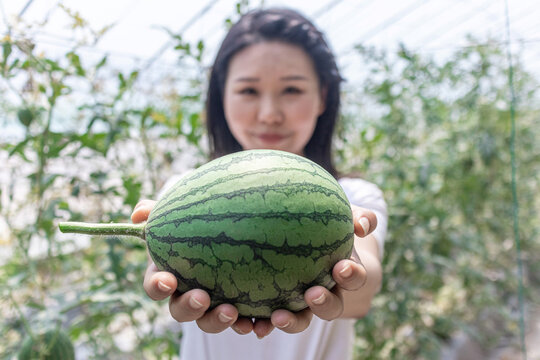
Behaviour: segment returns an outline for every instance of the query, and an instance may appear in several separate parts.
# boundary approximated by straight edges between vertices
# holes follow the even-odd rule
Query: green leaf
[[[137,204],[141,197],[142,184],[135,176],[131,175],[132,176],[123,176],[123,186],[126,191],[126,194],[124,198],[124,203],[128,205],[132,208]]]
[[[42,311],[46,310],[46,306],[43,304],[38,303],[34,301],[30,301],[25,303],[25,306]]]
[[[3,58],[1,65],[4,73],[7,66],[8,59],[12,52],[12,47],[11,42],[7,39],[3,40],[2,41],[2,60]]]
[[[204,48],[204,43],[202,40],[198,40],[200,41],[197,44],[197,54],[195,57],[195,58],[199,63],[202,59]]]
[[[95,67],[96,70],[98,70],[105,65],[106,65],[107,61],[108,61],[108,57],[106,56],[105,55]]]
[[[138,77],[139,73],[139,71],[135,70],[130,73],[129,82],[130,87]]]
[[[29,108],[22,108],[17,111],[17,117],[20,123],[26,127],[29,127],[35,118],[35,114],[33,110]]]
[[[44,175],[42,179],[42,187],[44,190],[49,188],[57,178],[61,176],[60,174],[54,174],[48,173]]]
[[[27,158],[26,153],[27,147],[31,146],[33,141],[36,139],[32,136],[27,136],[26,138],[15,145],[7,145],[6,150],[8,150],[9,157],[11,157],[16,154],[18,154],[23,160],[27,162],[31,162],[32,161]]]
[[[70,52],[66,55],[69,60],[72,66],[74,66],[77,75],[81,76],[85,76],[86,74],[85,70],[84,69],[81,64],[79,56],[73,52]]]
[[[52,60],[52,59],[47,58],[41,61],[43,62],[47,65],[45,70],[50,73],[58,71],[59,72],[63,72],[64,70],[57,61]]]
[[[106,155],[108,151],[108,144],[107,140],[110,134],[107,133],[86,133],[77,137],[78,141],[80,141],[82,147],[85,147],[96,151],[104,155]]]

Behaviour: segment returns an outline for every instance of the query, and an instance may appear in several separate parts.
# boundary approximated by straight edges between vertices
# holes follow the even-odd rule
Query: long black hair
[[[322,166],[333,175],[337,176],[331,155],[333,134],[339,111],[340,103],[340,84],[342,80],[337,67],[334,56],[322,34],[309,20],[294,10],[279,8],[255,10],[242,16],[238,22],[231,27],[220,47],[211,70],[206,102],[206,120],[211,158],[215,158],[231,153],[242,150],[241,146],[232,134],[226,122],[223,105],[225,83],[230,60],[239,51],[251,45],[267,41],[279,41],[298,46],[303,49],[312,60],[319,79],[321,89],[325,89],[326,96],[324,100],[325,110],[318,118],[314,133],[304,149],[305,156]]]

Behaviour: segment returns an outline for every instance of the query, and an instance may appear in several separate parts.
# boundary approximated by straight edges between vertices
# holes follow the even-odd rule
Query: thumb
[[[371,233],[377,226],[377,218],[374,212],[370,210],[361,207],[353,206],[352,211],[353,209],[353,214],[354,226],[355,234],[360,237],[364,237]]]
[[[145,199],[138,202],[133,211],[131,215],[132,222],[135,223],[139,223],[143,222],[147,220],[150,213],[157,201]]]

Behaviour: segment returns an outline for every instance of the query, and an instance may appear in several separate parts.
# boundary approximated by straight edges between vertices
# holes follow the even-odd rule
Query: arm
[[[373,235],[369,235],[364,238],[355,237],[355,250],[358,257],[366,269],[367,276],[366,283],[359,289],[355,291],[348,291],[343,293],[344,305],[344,310],[341,317],[346,318],[360,318],[368,314],[372,299],[379,290],[381,286],[382,278],[382,268],[379,259],[379,254],[377,241]]]

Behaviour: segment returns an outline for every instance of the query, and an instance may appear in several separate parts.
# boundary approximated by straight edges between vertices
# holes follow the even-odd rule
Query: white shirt
[[[296,334],[288,334],[282,331],[275,329],[263,339],[258,339],[253,332],[246,335],[239,335],[230,328],[218,334],[208,334],[199,329],[195,321],[181,324],[182,334],[180,353],[181,360],[251,360],[256,359],[267,360],[346,360],[352,358],[354,342],[354,327],[355,319],[339,319],[331,321],[326,321],[314,316],[308,328],[303,332]],[[373,233],[378,242],[380,257],[383,253],[383,247],[387,229],[387,209],[382,193],[376,185],[361,179],[351,178],[341,178],[339,182],[346,194],[351,204],[366,208],[375,212],[379,224]]]

